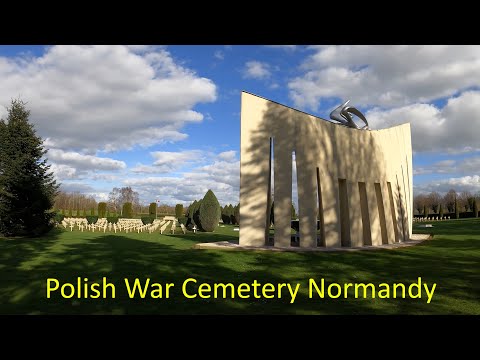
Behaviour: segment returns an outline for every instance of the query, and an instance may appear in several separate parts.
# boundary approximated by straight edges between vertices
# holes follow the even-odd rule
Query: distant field
[[[433,222],[434,228],[421,228],[422,223],[414,224],[414,233],[434,233],[434,239],[417,246],[401,249],[351,252],[313,253],[201,250],[191,248],[196,242],[238,241],[238,232],[233,230],[234,226],[218,227],[215,233],[202,233],[182,235],[139,234],[135,233],[123,234],[55,230],[45,237],[34,239],[0,239],[0,314],[480,314],[480,219],[464,219],[439,222]],[[321,281],[341,283],[358,282],[375,284],[401,282],[408,284],[417,281],[418,277],[429,284],[438,283],[431,303],[427,304],[425,295],[420,299],[339,298],[335,299],[308,298],[308,282],[310,278]],[[199,283],[248,283],[300,283],[300,289],[294,303],[290,304],[290,297],[285,296],[280,299],[222,299],[187,299],[182,294],[182,284],[186,278],[195,278]],[[104,276],[116,286],[116,299],[63,299],[56,291],[50,300],[46,298],[46,278],[56,278],[61,282],[76,283],[77,277],[87,278],[91,281],[101,281]],[[123,278],[132,280],[150,278],[152,282],[175,284],[168,299],[137,298],[129,299]]]

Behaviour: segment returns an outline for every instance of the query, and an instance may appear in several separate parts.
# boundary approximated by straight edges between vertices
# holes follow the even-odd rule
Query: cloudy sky
[[[137,46],[0,46],[0,116],[4,118],[11,98],[22,98],[31,111],[31,119],[49,151],[48,158],[63,190],[92,194],[99,200],[105,199],[113,187],[131,186],[146,204],[159,199],[163,204],[188,203],[202,197],[210,187],[222,203],[237,203],[239,195],[240,92],[244,90],[328,119],[330,111],[347,98],[365,114],[372,128],[378,129],[406,122],[412,123],[414,185],[415,193],[450,190],[480,192],[480,46],[249,46],[229,45],[207,46]]]

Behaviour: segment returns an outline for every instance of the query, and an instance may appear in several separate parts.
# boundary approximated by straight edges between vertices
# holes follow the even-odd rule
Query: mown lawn
[[[417,246],[402,249],[350,252],[311,253],[205,250],[191,249],[196,242],[238,240],[238,232],[233,231],[233,226],[218,228],[214,234],[201,233],[184,235],[90,233],[86,232],[55,230],[43,238],[29,239],[0,239],[0,314],[480,314],[480,219],[466,219],[432,223],[434,228],[421,228],[414,223],[414,232],[434,233],[434,239]],[[314,293],[314,298],[308,298],[308,282],[311,277],[319,284],[322,277],[327,283],[386,283],[390,284],[402,282],[408,285],[419,277],[429,285],[437,284],[431,303],[427,304],[425,291],[420,299],[404,299],[354,298],[351,290],[347,299],[321,299]],[[285,287],[281,299],[251,298],[187,299],[182,293],[182,284],[186,278],[195,278],[199,283],[248,283],[289,283],[293,286],[300,282],[300,290],[293,304]],[[115,285],[116,297],[104,299],[64,298],[56,290],[48,300],[46,296],[47,278],[57,278],[61,284],[68,282],[76,284],[77,277],[99,282],[105,277]],[[170,291],[170,298],[157,299],[136,297],[129,299],[124,280],[151,278],[151,282],[176,284]],[[189,293],[195,293],[195,287],[190,284]]]

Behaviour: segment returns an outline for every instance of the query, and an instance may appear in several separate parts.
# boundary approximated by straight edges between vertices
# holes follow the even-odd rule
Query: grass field
[[[414,224],[414,233],[434,233],[434,238],[417,246],[402,249],[349,252],[313,253],[203,250],[191,249],[196,242],[238,240],[238,232],[233,231],[233,226],[218,227],[215,233],[202,233],[182,235],[91,233],[87,232],[55,230],[46,237],[34,239],[0,239],[0,314],[480,314],[480,219],[466,219],[433,223],[433,228],[419,228],[419,224]],[[425,293],[418,299],[404,299],[354,298],[352,288],[348,298],[322,299],[314,293],[314,298],[308,298],[308,282],[311,277],[319,284],[322,277],[328,283],[404,283],[416,282],[418,277],[428,284],[437,284],[431,303],[427,304]],[[300,283],[300,289],[294,303],[290,303],[291,298],[286,288],[281,299],[251,298],[187,299],[182,293],[182,284],[186,278],[195,278],[199,283],[250,283],[255,280],[262,283]],[[56,290],[50,299],[46,298],[46,278],[57,278],[61,284],[68,282],[76,284],[77,277],[99,282],[105,277],[116,286],[116,297],[104,299],[64,298]],[[157,299],[136,297],[129,298],[123,278],[131,280],[150,278],[152,282],[176,284],[170,291],[170,298]],[[189,284],[189,291],[194,294],[194,287]]]

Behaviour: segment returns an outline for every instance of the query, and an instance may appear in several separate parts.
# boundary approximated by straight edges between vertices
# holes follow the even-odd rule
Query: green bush
[[[200,223],[199,211],[201,204],[203,200],[202,199],[198,201],[197,202],[193,210],[192,220],[193,224],[197,225],[197,228],[201,228]]]
[[[424,211],[424,216],[425,218],[428,217],[429,213],[429,210],[426,205],[424,205],[424,209],[423,213]]]
[[[231,222],[230,216],[224,213],[222,213],[221,216],[221,218],[224,224],[230,224]]]
[[[178,218],[183,216],[183,205],[181,204],[176,204],[175,209],[175,216]]]
[[[179,217],[178,218],[178,222],[181,224],[186,225],[187,221],[187,217],[183,216]]]
[[[95,211],[94,208],[91,208],[90,213],[91,216],[94,216],[95,215]]]
[[[119,222],[118,221],[119,217],[117,216],[109,216],[111,217],[107,217],[107,222],[115,224]]]
[[[234,212],[235,224],[239,225],[240,223],[240,204],[237,204],[234,209]]]
[[[60,213],[56,213],[54,218],[57,223],[61,223],[65,217],[64,215]]]
[[[441,219],[444,215],[443,206],[444,205],[440,204],[439,211],[439,216]]]
[[[151,204],[150,202],[149,209],[149,215],[154,216],[156,217],[157,211],[157,204],[156,202],[152,202]]]
[[[140,218],[142,219],[141,220],[144,225],[148,224],[152,224],[155,219],[155,217],[153,216],[145,216]]]
[[[70,207],[68,215],[69,217],[73,217],[73,212],[71,208]]]
[[[133,203],[127,202],[123,204],[123,208],[122,215],[123,218],[131,218],[133,217],[133,213],[132,204]]]
[[[203,231],[210,232],[214,231],[218,224],[220,219],[221,213],[220,205],[215,195],[212,190],[208,190],[203,199],[202,200],[199,210],[199,217],[200,223],[199,225]]]
[[[478,217],[478,213],[479,211],[478,207],[477,203],[478,205],[478,201],[479,200],[475,199],[473,201],[473,207],[474,217]]]
[[[86,216],[87,223],[90,224],[95,224],[98,220],[98,216]]]
[[[98,205],[98,214],[99,218],[105,218],[107,208],[107,204],[104,202],[99,202]]]

